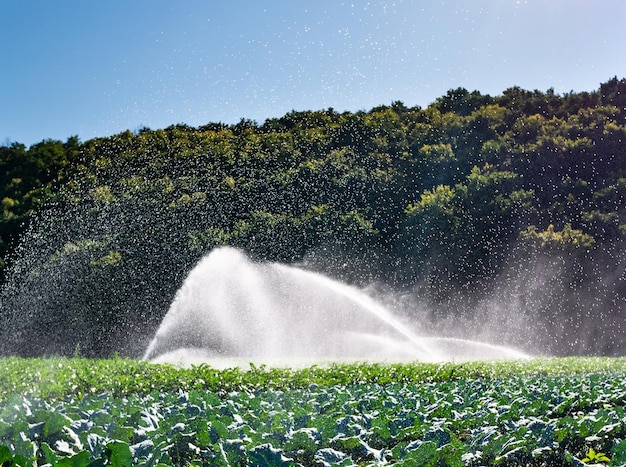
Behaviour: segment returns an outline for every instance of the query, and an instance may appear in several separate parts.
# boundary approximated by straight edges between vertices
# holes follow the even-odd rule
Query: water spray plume
[[[387,309],[359,290],[317,273],[277,263],[254,263],[236,249],[224,247],[214,250],[200,261],[190,273],[176,295],[154,338],[144,354],[144,358],[161,362],[184,363],[203,361],[213,365],[254,362],[270,364],[280,362],[286,364],[344,360],[369,361],[424,361],[431,362],[474,359],[524,358],[524,354],[513,349],[460,339],[418,336]]]

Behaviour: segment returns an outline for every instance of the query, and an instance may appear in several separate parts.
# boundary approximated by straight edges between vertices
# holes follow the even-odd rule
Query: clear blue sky
[[[64,140],[74,134],[85,140],[143,126],[155,129],[182,122],[194,126],[212,122],[237,123],[242,117],[259,121],[295,110],[365,110],[397,100],[424,107],[451,88],[462,87],[497,96],[513,85],[545,91],[552,86],[556,92],[591,91],[612,77],[626,77],[626,0],[390,0],[386,1],[292,0],[265,1],[255,0],[0,0],[0,145],[13,140],[29,145],[47,138]]]

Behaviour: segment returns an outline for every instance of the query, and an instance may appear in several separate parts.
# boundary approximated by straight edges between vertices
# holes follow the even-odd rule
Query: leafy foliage
[[[304,389],[312,385],[324,387],[337,385],[368,384],[386,385],[392,383],[413,384],[445,382],[459,379],[508,378],[514,376],[539,377],[545,375],[563,375],[597,373],[620,373],[626,371],[626,359],[605,357],[537,358],[515,361],[479,361],[460,363],[429,363],[385,364],[373,363],[333,364],[326,366],[314,366],[300,369],[249,365],[249,369],[233,368],[218,370],[205,364],[183,368],[129,359],[44,358],[27,359],[16,357],[0,358],[0,399],[6,402],[6,398],[13,394],[29,394],[34,397],[53,400],[90,395],[104,391],[118,397],[139,393],[203,390],[225,396],[232,391],[254,391],[265,388],[280,390]]]
[[[0,405],[0,461],[24,465],[40,464],[63,465],[317,465],[388,464],[472,466],[484,465],[579,466],[583,461],[622,465],[626,462],[626,432],[623,425],[626,407],[626,365],[623,359],[560,359],[517,362],[398,366],[347,365],[297,370],[274,370],[252,367],[249,372],[229,370],[219,372],[206,367],[179,369],[125,360],[98,361],[3,359],[3,372],[14,382],[39,379],[37,373],[47,366],[58,383],[56,395],[6,393]],[[92,390],[83,395],[71,393],[90,366]]]

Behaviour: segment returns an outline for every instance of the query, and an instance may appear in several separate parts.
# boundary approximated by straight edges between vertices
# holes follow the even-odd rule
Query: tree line
[[[571,344],[570,352],[618,352],[619,335],[614,324],[626,309],[623,243],[626,231],[626,79],[612,78],[592,92],[527,91],[515,86],[494,97],[458,87],[426,107],[407,107],[400,101],[359,112],[297,111],[260,123],[243,119],[233,126],[215,122],[197,128],[179,124],[156,130],[146,128],[82,142],[75,136],[65,141],[46,140],[27,148],[17,142],[0,148],[0,252],[4,290],[0,320],[5,323],[0,350],[5,353],[72,353],[78,346],[85,355],[137,354],[158,325],[183,278],[203,254],[220,245],[238,246],[256,259],[304,264],[360,286],[378,282],[397,290],[412,291],[441,315],[461,314],[493,297],[495,291],[507,297],[523,295],[512,314],[539,313],[552,334],[541,343],[549,347],[554,335],[570,336],[591,321],[598,336]],[[37,343],[32,337],[34,325],[42,337]],[[62,332],[70,322],[72,336]]]

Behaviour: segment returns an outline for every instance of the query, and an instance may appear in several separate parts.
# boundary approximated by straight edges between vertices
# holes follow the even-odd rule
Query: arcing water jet
[[[316,273],[276,263],[254,263],[238,250],[224,247],[214,250],[200,261],[187,277],[144,355],[145,359],[183,363],[190,359],[218,363],[222,361],[273,362],[354,360],[383,361],[441,361],[475,359],[522,358],[523,354],[512,349],[465,340],[418,336],[385,308],[357,289]]]

